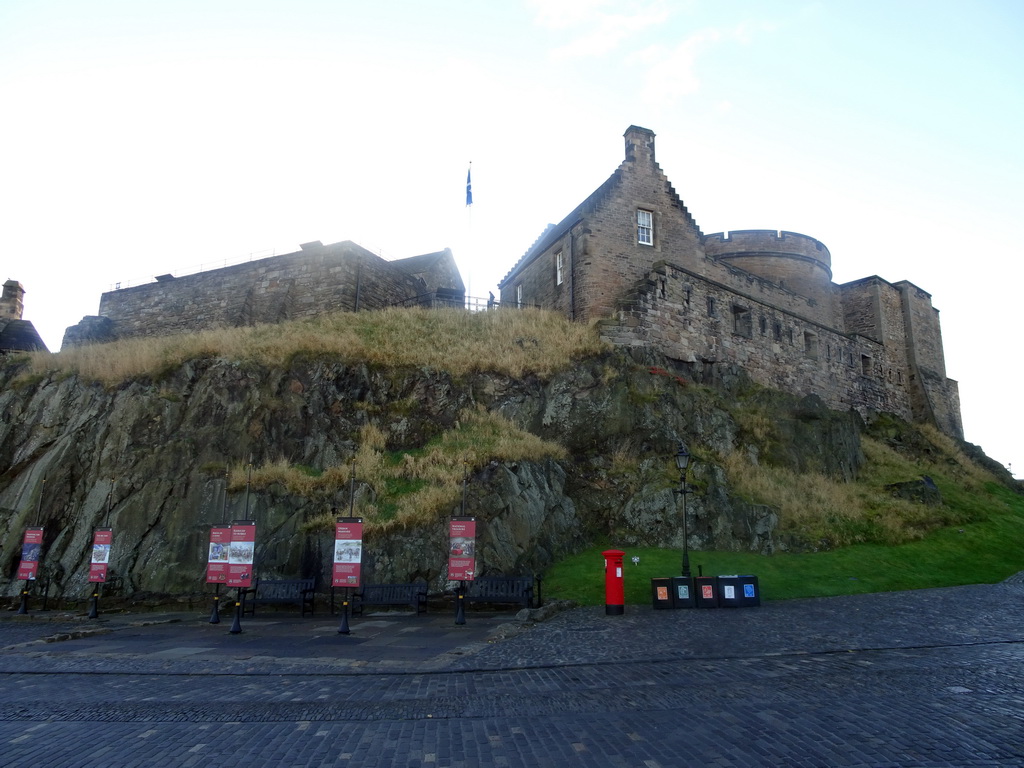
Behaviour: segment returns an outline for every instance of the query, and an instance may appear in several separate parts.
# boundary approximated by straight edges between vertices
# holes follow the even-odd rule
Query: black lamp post
[[[674,458],[679,474],[680,487],[674,492],[682,496],[683,502],[683,545],[682,574],[685,578],[691,576],[688,552],[688,521],[686,503],[686,495],[691,492],[686,483],[688,469],[693,458],[683,441],[679,441],[678,448]]]

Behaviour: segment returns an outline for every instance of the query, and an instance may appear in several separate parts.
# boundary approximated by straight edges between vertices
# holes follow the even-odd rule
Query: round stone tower
[[[820,241],[799,233],[769,230],[745,230],[705,235],[704,242],[706,255],[778,284],[792,292],[813,300],[825,310],[831,302],[831,257],[828,250]]]

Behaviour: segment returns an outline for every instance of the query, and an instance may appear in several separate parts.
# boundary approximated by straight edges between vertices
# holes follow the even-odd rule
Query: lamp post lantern
[[[673,492],[682,496],[683,506],[683,543],[682,574],[685,578],[691,576],[688,552],[688,521],[686,501],[686,495],[691,492],[686,483],[687,474],[693,458],[683,441],[679,441],[677,451],[674,457],[679,476],[679,488]]]

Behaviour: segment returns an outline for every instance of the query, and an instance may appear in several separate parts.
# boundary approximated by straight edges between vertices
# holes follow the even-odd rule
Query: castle
[[[891,283],[875,275],[837,286],[832,280],[830,252],[818,239],[792,232],[757,229],[705,235],[655,160],[655,133],[632,125],[625,132],[625,158],[609,179],[558,224],[549,226],[498,285],[502,306],[535,306],[559,311],[578,321],[599,320],[602,337],[616,344],[652,346],[671,358],[694,363],[735,363],[764,385],[789,392],[818,395],[831,409],[892,412],[906,419],[931,423],[949,435],[962,439],[958,386],[946,376],[939,317],[929,294],[909,281]]]
[[[894,413],[906,419],[931,423],[949,435],[963,438],[957,383],[946,377],[939,318],[928,293],[908,281],[891,283],[875,275],[837,286],[832,280],[830,252],[819,240],[794,232],[750,230],[705,235],[656,162],[654,132],[633,125],[625,132],[625,158],[612,176],[557,225],[551,225],[499,283],[500,307],[545,307],[582,322],[597,320],[602,337],[615,344],[653,347],[671,358],[697,364],[736,364],[765,386],[798,394],[815,394],[833,409]],[[186,276],[160,275],[155,282],[103,293],[98,313],[67,329],[64,347],[136,336],[151,336],[296,319],[334,310],[355,311],[405,305],[465,305],[465,288],[450,250],[389,262],[349,241],[326,246],[318,242],[303,244],[297,252]]]

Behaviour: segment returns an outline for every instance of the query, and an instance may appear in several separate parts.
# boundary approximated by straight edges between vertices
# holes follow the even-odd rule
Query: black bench
[[[427,584],[423,582],[401,584],[379,584],[365,585],[353,595],[353,614],[361,614],[364,606],[411,606],[416,614],[426,612]]]
[[[277,580],[256,579],[250,588],[242,589],[242,615],[248,614],[254,617],[256,605],[285,604],[295,604],[301,606],[301,614],[304,618],[308,609],[309,615],[314,615],[314,603],[315,579]]]
[[[521,605],[526,608],[533,608],[534,580],[532,576],[502,576],[494,577],[478,578],[468,582],[468,586],[465,598],[466,602],[501,603],[512,603]]]

